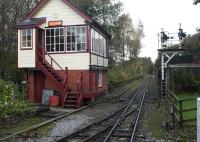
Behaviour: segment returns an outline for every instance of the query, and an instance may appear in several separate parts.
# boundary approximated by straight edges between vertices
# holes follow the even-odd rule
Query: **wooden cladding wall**
[[[49,21],[53,21],[62,20],[63,21],[63,25],[78,25],[85,24],[85,19],[83,18],[72,9],[68,6],[65,4],[63,0],[49,0],[43,7],[34,17],[35,18],[41,17],[45,17],[47,18],[46,23],[41,26],[41,28],[48,27],[48,23]]]
[[[21,49],[21,31],[19,28],[18,33],[18,68],[35,68],[36,66],[36,52],[35,47],[36,49],[35,40],[35,29],[33,29],[32,36],[32,48],[30,49]]]
[[[89,70],[89,53],[74,53],[70,54],[50,54],[51,57],[64,69],[66,68],[64,67],[68,67],[69,70]],[[57,70],[61,70],[60,69],[56,64],[52,66]],[[50,58],[47,56],[45,56],[46,60],[50,63]]]

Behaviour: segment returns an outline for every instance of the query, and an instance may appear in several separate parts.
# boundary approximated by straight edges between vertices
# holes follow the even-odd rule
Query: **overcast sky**
[[[153,61],[157,58],[157,54],[158,42],[157,33],[161,32],[161,28],[164,28],[166,31],[174,33],[174,32],[178,32],[179,24],[180,23],[182,23],[182,27],[184,31],[188,34],[193,34],[196,32],[196,28],[200,26],[200,4],[195,6],[194,4],[193,6],[193,0],[121,0],[124,4],[124,12],[129,13],[135,24],[140,18],[144,25],[145,37],[142,42],[143,44],[143,48],[140,54],[140,56],[145,57],[151,57]]]

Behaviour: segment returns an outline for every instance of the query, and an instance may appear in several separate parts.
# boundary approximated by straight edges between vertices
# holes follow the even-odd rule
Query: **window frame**
[[[106,37],[98,31],[93,28],[91,28],[91,39],[90,37],[91,41],[91,53],[95,54],[102,57],[107,58],[107,46]],[[97,37],[99,38],[96,38]]]
[[[33,48],[33,29],[32,28],[29,28],[25,29],[20,29],[20,49],[23,50],[32,50]],[[31,40],[28,40],[27,39],[28,36],[31,36]],[[27,46],[28,42],[29,41],[30,41],[31,46]],[[25,41],[23,41],[23,37],[27,38],[26,39]],[[32,31],[30,32],[32,33],[28,34],[28,30]],[[27,34],[23,35],[23,31],[27,32],[25,33]],[[25,42],[26,46],[23,46],[23,42]]]
[[[65,38],[66,42],[65,45],[66,53],[74,53],[85,52],[89,51],[87,49],[88,45],[87,40],[87,26],[85,25],[77,25],[73,26],[75,25],[69,25],[71,26],[67,26],[65,32],[66,37]],[[75,28],[75,43],[74,41],[75,46],[75,50],[72,50],[68,51],[68,45],[71,44],[72,46],[73,42],[69,43],[68,42],[68,36],[69,38],[67,31],[68,33],[68,29],[70,28],[74,28],[73,27]],[[80,42],[81,46],[81,50],[77,50],[77,44],[78,46],[77,37],[77,30],[78,26],[79,28],[83,28],[83,27],[85,28],[85,42],[80,41],[82,42]],[[85,48],[83,51],[82,48],[82,44],[85,44]],[[80,34],[80,35],[84,35],[84,34]],[[71,34],[70,37],[72,38]]]
[[[46,28],[45,29],[45,52],[49,53],[59,53],[57,54],[61,53],[65,53],[66,50],[65,45],[66,41],[65,40],[65,27],[48,27]],[[59,35],[58,37],[64,36],[63,37],[64,42],[63,43],[64,47],[64,51],[58,50],[60,51],[56,51],[56,46],[58,43],[59,47],[59,49],[61,49],[60,46],[62,43],[61,44],[61,40],[59,37],[59,42],[57,43],[56,40],[56,36],[57,38],[56,33],[56,29],[59,29]],[[50,47],[49,46],[50,50],[51,50],[51,45],[52,47],[51,40],[52,36],[54,39],[54,44],[53,42],[54,47],[54,51],[51,51],[49,52],[47,49],[47,45],[49,45]],[[47,36],[47,34],[46,30],[50,29],[50,32],[52,28],[54,30],[54,34],[53,37],[50,33],[50,36]],[[47,44],[47,37],[51,38],[50,39],[50,44]],[[63,29],[63,35],[60,34],[60,32],[61,34],[60,29]]]
[[[45,30],[45,52],[52,54],[67,53],[78,53],[87,52],[88,50],[88,46],[87,35],[88,37],[87,29],[87,25],[67,25],[69,26],[57,27],[46,27]],[[47,38],[48,36],[46,34],[46,30],[49,29],[54,29],[54,45],[55,46],[56,42],[55,44],[56,37],[55,33],[55,29],[59,29],[62,28],[64,29],[63,34],[64,32],[64,51],[57,51],[56,52],[56,47],[54,47],[55,49],[54,51],[51,51],[51,44],[52,43],[48,44],[47,43]],[[80,39],[81,39],[79,43],[77,40],[77,36],[78,34],[75,34],[75,50],[71,51],[68,51],[68,43],[69,45],[67,38],[68,38],[68,34],[67,33],[69,28],[72,28],[70,27],[75,27],[75,33],[77,33],[77,29],[79,26],[80,30],[80,33],[82,29],[84,26],[85,33],[83,34],[79,34],[80,35]],[[80,50],[77,50],[78,44],[78,42],[81,46],[80,46]],[[50,49],[50,53],[47,49],[47,45],[49,45],[50,47],[49,47]],[[84,36],[86,37],[83,37],[83,39],[85,38],[85,42],[84,40],[83,43],[81,37]],[[85,47],[84,51],[82,47],[84,47],[84,46],[81,45],[85,44]],[[51,37],[50,35],[49,37]]]

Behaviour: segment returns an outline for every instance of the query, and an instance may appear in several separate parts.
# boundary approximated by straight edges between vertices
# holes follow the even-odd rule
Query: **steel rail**
[[[88,142],[94,139],[99,135],[102,133],[104,133],[106,131],[116,123],[116,121],[112,123],[106,127],[95,134],[83,140],[82,142]],[[126,114],[125,117],[126,117],[131,114],[135,111],[136,111],[138,107],[135,108]]]
[[[94,122],[88,126],[85,127],[85,128],[78,130],[77,131],[73,133],[60,138],[57,140],[56,141],[56,142],[60,142],[66,139],[74,136],[77,135],[77,134],[82,132],[83,131],[84,131],[90,127],[94,126],[93,125],[101,123],[106,120],[115,115],[118,115],[116,114],[123,110],[126,106],[127,105],[124,106],[120,109],[118,110],[114,113],[101,120],[97,122]]]
[[[125,117],[127,112],[131,106],[133,102],[136,98],[142,89],[142,88],[143,87],[139,88],[131,100],[127,105],[127,106],[118,120],[112,128],[108,135],[106,137],[104,141],[105,142],[107,142],[110,138],[113,133],[121,122]]]
[[[8,139],[21,134],[32,131],[39,128],[43,127],[51,123],[59,120],[63,118],[77,113],[81,111],[91,107],[102,102],[103,101],[100,101],[96,102],[92,104],[79,109],[75,111],[69,113],[65,113],[57,117],[46,121],[33,126],[28,128],[15,133],[0,139],[0,142],[2,142]]]
[[[22,135],[21,134],[35,130],[45,126],[51,123],[59,120],[63,118],[77,113],[83,110],[87,110],[86,109],[96,105],[103,102],[105,100],[102,100],[98,101],[87,106],[81,108],[75,111],[69,113],[65,113],[57,117],[43,122],[33,126],[17,132],[2,138],[0,138],[0,142],[4,142],[4,141],[14,137],[18,135]],[[117,98],[126,92],[127,91],[123,91],[118,94],[120,95],[115,98]]]
[[[58,140],[55,141],[57,142],[62,142],[62,141],[72,137],[82,132],[83,132],[91,127],[93,127],[95,125],[102,123],[107,120],[113,117],[118,114],[126,108],[128,104],[125,105],[121,108],[110,115],[98,121],[94,122],[88,126],[85,127],[85,128],[78,130],[77,131],[73,133],[58,139]],[[135,111],[138,107],[135,107],[131,112]],[[111,125],[113,125],[112,123]],[[129,113],[130,115],[130,112]]]
[[[134,126],[131,137],[130,142],[134,142],[134,139],[135,135],[139,120],[142,109],[143,108],[144,100],[145,99],[147,86],[146,87],[143,93],[144,93],[142,99],[142,100],[140,104],[139,111],[137,115],[136,122],[135,120]]]

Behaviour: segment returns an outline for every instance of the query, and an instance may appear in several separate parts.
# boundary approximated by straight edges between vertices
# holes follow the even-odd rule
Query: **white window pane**
[[[82,43],[82,50],[86,50],[86,43]]]
[[[27,35],[32,35],[32,30],[30,29],[27,30]]]
[[[27,47],[31,48],[32,46],[32,29],[24,29],[22,30],[21,31],[21,44],[22,48],[27,48]]]
[[[51,52],[54,52],[55,50],[55,49],[54,45],[51,45]]]
[[[60,30],[59,29],[55,29],[55,36],[59,36],[59,32]]]
[[[61,36],[60,39],[60,43],[63,43],[64,45],[64,36]]]
[[[50,52],[50,45],[46,45],[46,51],[49,52]]]
[[[73,41],[71,39],[73,38],[70,36],[68,36],[67,39],[67,43],[71,43]]]
[[[22,36],[22,42],[26,41],[26,36]]]
[[[75,27],[71,27],[71,33],[74,33],[75,35]]]
[[[60,34],[61,36],[64,35],[64,28],[60,28]]]
[[[75,43],[76,41],[75,33],[74,35],[72,32],[72,43]]]
[[[81,27],[81,34],[86,34],[86,28],[85,27]]]
[[[56,30],[52,29],[51,30],[51,36],[54,36],[55,33],[53,32]]]
[[[64,51],[64,44],[60,44],[60,51]]]
[[[31,40],[31,35],[28,35],[27,38],[27,40]]]
[[[80,51],[81,49],[81,43],[77,43],[77,51]]]
[[[77,34],[81,34],[81,28],[79,27],[76,28]]]
[[[31,41],[27,41],[27,47],[31,47]]]
[[[71,51],[71,44],[67,44],[67,51]]]
[[[56,44],[56,51],[60,51],[60,45],[58,44]]]
[[[56,38],[56,43],[57,45],[60,41],[60,37],[58,36],[54,37]]]
[[[24,30],[26,29],[22,30],[22,36],[26,36],[26,30]]]
[[[22,42],[22,47],[26,47],[26,42]]]
[[[50,44],[50,37],[46,37],[46,44]]]
[[[81,37],[81,42],[86,42],[86,37],[87,36],[83,35]]]
[[[73,42],[72,47],[72,51],[75,51],[76,50],[75,45]]]
[[[77,35],[77,43],[80,43],[81,42],[81,38],[80,35]]]
[[[46,36],[50,36],[51,30],[50,29],[46,29]]]

